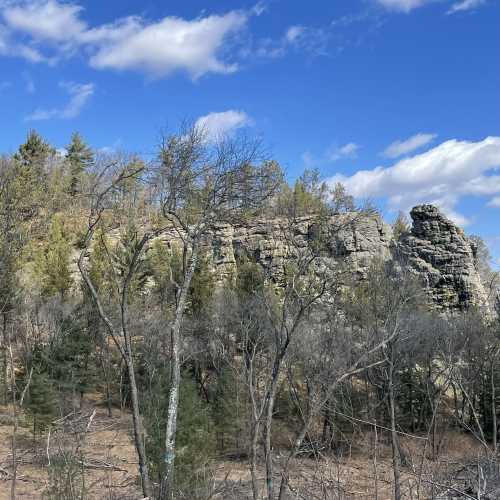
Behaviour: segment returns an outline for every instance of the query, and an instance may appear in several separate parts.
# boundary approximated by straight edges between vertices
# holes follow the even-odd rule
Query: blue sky
[[[57,147],[63,147],[76,129],[96,148],[124,149],[146,155],[153,154],[161,128],[173,128],[183,119],[200,120],[214,135],[244,128],[260,137],[293,181],[305,167],[318,167],[325,179],[341,180],[356,197],[374,199],[389,219],[417,202],[435,202],[470,233],[482,234],[500,264],[500,0],[329,0],[199,1],[95,0],[76,2],[57,0],[0,0],[0,151],[12,153],[24,139],[28,128],[35,128]]]

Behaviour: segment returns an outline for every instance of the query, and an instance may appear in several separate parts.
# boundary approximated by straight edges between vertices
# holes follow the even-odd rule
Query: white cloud
[[[303,34],[304,33],[306,28],[303,26],[298,25],[294,26],[290,26],[285,34],[285,40],[289,43],[293,43],[297,41]]]
[[[206,136],[207,141],[215,141],[229,135],[235,131],[235,130],[252,124],[251,120],[245,112],[236,110],[230,110],[222,112],[213,112],[199,118],[195,121],[195,127],[202,131]]]
[[[6,23],[11,29],[30,34],[34,38],[38,40],[66,41],[71,40],[76,40],[87,28],[86,24],[79,19],[79,15],[83,8],[77,5],[60,3],[54,0],[25,2],[12,5],[5,8],[2,14]]]
[[[350,176],[336,175],[329,179],[330,183],[343,182],[350,193],[359,198],[370,198],[387,197],[391,209],[396,210],[401,209],[406,210],[418,203],[427,202],[439,205],[448,215],[461,224],[466,224],[467,220],[455,211],[455,207],[463,196],[489,196],[500,195],[500,176],[495,173],[500,167],[500,137],[490,137],[478,142],[451,140],[444,142],[424,153],[400,160],[391,167],[377,167],[371,170],[361,170]]]
[[[450,8],[447,13],[452,14],[459,12],[465,11],[472,10],[480,6],[485,4],[487,2],[484,0],[461,0],[461,1],[454,3]]]
[[[377,3],[383,7],[389,10],[407,13],[415,9],[423,6],[429,4],[432,0],[376,0]]]
[[[254,15],[259,16],[266,12],[268,7],[266,3],[262,1],[261,1],[256,4],[255,4],[251,10],[251,11]]]
[[[82,84],[71,82],[62,82],[58,85],[67,92],[70,98],[67,104],[62,108],[43,109],[39,108],[25,118],[26,121],[37,121],[53,119],[69,119],[77,117],[87,102],[94,93],[94,86],[92,83]]]
[[[383,152],[383,156],[390,158],[396,158],[401,156],[412,152],[426,145],[435,139],[437,136],[436,134],[422,133],[418,133],[405,140],[398,140],[389,145]]]
[[[158,22],[147,25],[139,22],[132,31],[129,24],[125,25],[126,36],[118,36],[113,40],[102,43],[97,52],[89,61],[92,66],[98,68],[129,69],[142,70],[155,76],[164,76],[176,70],[185,70],[195,79],[206,73],[230,73],[238,69],[236,65],[222,61],[217,55],[228,35],[236,32],[245,25],[247,17],[240,13],[232,12],[223,16],[211,16],[191,21],[175,18],[166,18]]]
[[[291,50],[310,54],[314,56],[328,55],[328,46],[331,36],[331,34],[328,29],[299,25],[291,25],[279,39],[263,38],[257,41],[255,53],[258,57],[272,58],[283,57]]]
[[[493,198],[492,198],[488,204],[488,206],[498,208],[500,208],[500,196],[498,196]]]
[[[27,37],[29,44],[23,44],[25,54],[17,54],[26,58],[51,61],[58,57],[71,55],[82,48],[93,68],[141,71],[156,77],[166,76],[177,70],[186,71],[193,79],[208,73],[230,73],[237,70],[237,64],[227,60],[227,47],[230,43],[230,38],[244,29],[250,16],[263,14],[266,5],[259,3],[249,11],[234,10],[222,15],[210,15],[188,20],[177,17],[167,17],[154,21],[147,20],[139,16],[129,16],[104,25],[90,26],[81,18],[84,8],[77,4],[63,3],[57,0],[15,0],[5,5],[0,3],[0,11],[10,38],[17,34]],[[14,43],[5,41],[4,36],[0,41],[0,53],[7,51],[7,45],[12,56]],[[56,53],[53,57],[42,56],[38,50],[33,48],[34,43]]]
[[[343,158],[356,158],[358,150],[359,150],[360,146],[354,142],[350,142],[341,147],[330,149],[327,153],[327,158],[331,161],[336,161]]]
[[[301,157],[304,167],[308,169],[315,168],[324,167],[331,164],[341,159],[353,159],[357,158],[357,154],[361,146],[354,142],[350,142],[340,146],[335,145],[328,148],[325,151],[318,155],[313,155],[309,150],[302,153]]]

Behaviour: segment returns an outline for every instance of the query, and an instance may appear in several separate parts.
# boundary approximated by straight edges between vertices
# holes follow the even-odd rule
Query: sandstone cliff
[[[413,208],[411,212],[413,223],[411,233],[402,237],[396,246],[404,256],[407,263],[422,279],[433,302],[438,309],[464,309],[471,306],[487,306],[487,296],[475,264],[475,255],[476,247],[460,228],[441,214],[437,208],[431,205],[421,205]]]
[[[402,236],[396,241],[393,235],[391,226],[385,223],[377,215],[362,216],[351,214],[332,216],[327,223],[327,235],[320,250],[321,258],[331,267],[342,265],[355,279],[363,279],[373,258],[378,257],[384,259],[399,258],[421,279],[434,306],[441,310],[461,310],[473,305],[480,306],[486,305],[486,294],[475,266],[475,247],[462,230],[444,216],[433,205],[419,205],[410,212],[414,223],[410,233]],[[287,221],[278,218],[255,220],[245,225],[218,224],[214,226],[205,244],[205,255],[217,281],[221,283],[237,272],[237,259],[246,257],[260,264],[273,281],[279,283],[287,260],[294,258],[295,249],[306,244],[315,234],[315,220],[311,217],[302,217],[293,225],[294,245],[290,245],[287,235],[290,229]],[[171,233],[164,237],[167,244],[172,245],[176,237]]]

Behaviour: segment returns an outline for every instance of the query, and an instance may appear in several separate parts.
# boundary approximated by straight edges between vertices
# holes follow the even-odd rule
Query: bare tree
[[[143,425],[141,419],[132,345],[128,314],[129,302],[129,289],[143,251],[150,240],[162,231],[160,230],[146,230],[135,248],[127,269],[122,280],[116,280],[119,317],[116,325],[112,317],[106,310],[105,306],[106,302],[93,282],[86,265],[86,258],[89,252],[96,230],[102,224],[105,211],[111,207],[110,199],[118,189],[123,189],[123,185],[126,181],[135,177],[142,173],[143,166],[130,169],[128,164],[123,165],[120,161],[114,160],[103,166],[96,177],[90,197],[91,202],[88,226],[83,243],[83,248],[78,259],[78,266],[83,279],[95,303],[99,315],[118,350],[126,366],[130,386],[133,422],[134,442],[138,457],[143,493],[145,497],[151,497],[153,493],[151,482],[149,477],[145,446]]]
[[[160,147],[154,183],[163,215],[170,224],[182,243],[183,266],[181,280],[176,283],[177,293],[176,307],[170,329],[171,347],[171,382],[169,390],[165,442],[165,469],[160,492],[160,499],[172,499],[174,492],[174,471],[176,451],[176,432],[181,374],[181,326],[187,304],[189,288],[198,262],[203,240],[214,223],[231,222],[242,216],[251,214],[263,204],[275,190],[282,175],[276,168],[275,164],[266,162],[255,165],[259,160],[259,144],[244,137],[222,138],[215,143],[210,141],[206,131],[195,126],[187,126],[179,134],[163,138]]]

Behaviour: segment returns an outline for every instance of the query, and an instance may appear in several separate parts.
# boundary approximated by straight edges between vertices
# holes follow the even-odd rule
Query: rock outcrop
[[[449,310],[464,309],[473,305],[480,306],[486,304],[486,295],[475,265],[475,249],[473,244],[455,224],[442,215],[436,207],[422,204],[411,211],[413,226],[410,233],[402,236],[396,242],[391,227],[375,215],[348,214],[333,216],[326,222],[326,237],[322,238],[322,245],[319,250],[322,261],[327,261],[329,268],[342,265],[355,279],[364,279],[373,257],[385,259],[400,258],[424,283],[431,301],[438,310]],[[236,273],[238,259],[247,258],[260,264],[273,281],[280,283],[286,262],[295,257],[294,252],[314,237],[317,231],[315,219],[311,217],[303,217],[296,221],[292,228],[294,244],[290,244],[288,220],[276,218],[255,220],[243,225],[216,224],[204,244],[204,253],[216,279],[220,284]],[[171,234],[164,237],[168,244],[172,244],[175,236]]]
[[[431,300],[438,309],[465,309],[472,306],[487,306],[487,297],[475,263],[476,246],[464,233],[461,229],[448,219],[435,207],[431,205],[420,205],[413,208],[410,214],[414,222],[410,234],[402,236],[396,247],[404,257],[404,261],[424,282]]]

